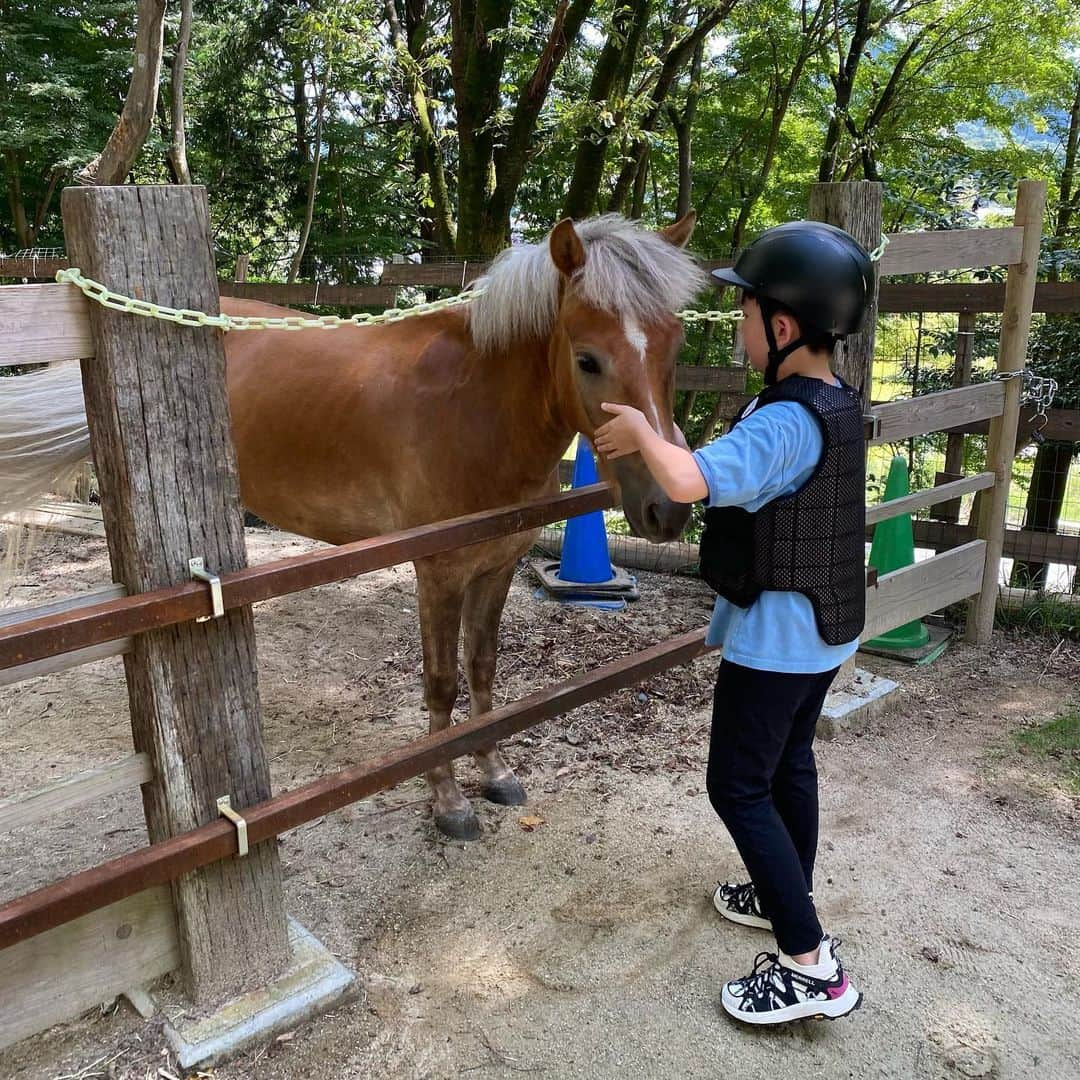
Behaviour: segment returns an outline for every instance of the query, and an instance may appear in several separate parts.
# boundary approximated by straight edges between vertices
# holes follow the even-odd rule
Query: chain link
[[[296,316],[275,317],[214,315],[187,309],[177,309],[129,297],[113,292],[100,283],[85,277],[77,267],[58,271],[56,278],[57,282],[74,284],[90,299],[110,309],[187,326],[200,326],[216,328],[224,331],[259,329],[298,330],[311,328],[332,329],[347,325],[374,325],[395,322],[465,304],[479,296],[483,290],[472,289],[445,299],[419,304],[409,308],[392,308],[378,314],[358,313],[348,318],[330,315],[314,317]]]
[[[84,276],[78,267],[57,271],[56,282],[75,285],[90,299],[109,309],[194,327],[211,327],[225,331],[263,329],[290,330],[317,329],[334,329],[347,325],[376,325],[390,323],[437,312],[468,303],[483,294],[483,288],[465,290],[452,297],[418,304],[408,308],[390,308],[378,314],[358,313],[348,318],[333,315],[316,317],[296,316],[275,317],[214,315],[189,309],[177,309],[115,293],[102,284]],[[744,316],[740,310],[729,311],[684,309],[675,315],[686,323],[705,322],[741,321]],[[880,259],[889,240],[882,235],[882,242],[869,257],[874,261]]]
[[[1032,420],[1037,426],[1033,427],[1031,435],[1038,444],[1046,441],[1041,433],[1049,421],[1047,412],[1052,406],[1058,392],[1059,384],[1054,378],[1035,374],[1031,369],[1025,367],[1013,372],[995,372],[991,379],[1004,382],[1019,378],[1021,382],[1021,404],[1034,404]]]

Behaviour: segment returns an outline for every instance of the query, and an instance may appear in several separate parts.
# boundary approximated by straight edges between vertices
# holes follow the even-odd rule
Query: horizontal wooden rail
[[[914,492],[906,496],[870,506],[866,510],[866,525],[872,525],[923,508],[939,504],[972,492],[992,487],[996,481],[995,473],[983,472],[970,477]]]
[[[148,754],[140,753],[102,767],[84,772],[50,784],[36,790],[0,800],[0,833],[48,819],[73,808],[106,796],[140,786],[152,779],[153,773]]]
[[[875,405],[870,411],[879,419],[879,432],[870,440],[872,445],[879,445],[995,417],[1001,414],[1004,406],[1004,385],[997,380],[985,383],[918,396],[913,398]]]
[[[546,497],[270,562],[221,576],[224,606],[226,610],[519,532],[615,505],[610,488],[602,483],[554,496]],[[191,582],[36,618],[13,626],[0,627],[0,670],[213,614],[207,585]]]
[[[1021,260],[1024,231],[1022,227],[1003,227],[895,233],[889,235],[889,243],[881,259],[880,272],[883,277],[1011,265]]]
[[[883,314],[914,314],[920,312],[942,312],[1002,313],[1004,309],[1005,283],[942,283],[916,284],[881,281],[879,288],[878,311]],[[1033,307],[1035,313],[1066,313],[1080,311],[1080,282],[1043,282],[1036,285]]]
[[[337,285],[305,282],[291,283],[247,282],[241,283],[223,280],[219,284],[220,295],[241,299],[255,300],[278,305],[316,305],[374,307],[394,307],[397,302],[397,288],[384,285]]]
[[[1004,532],[1003,557],[1036,562],[1054,563],[1070,566],[1080,566],[1080,536],[1006,528]],[[976,534],[973,526],[928,520],[916,520],[912,522],[916,546],[938,550],[953,548],[973,540]]]
[[[418,739],[368,762],[322,777],[302,787],[250,807],[237,807],[247,822],[249,844],[255,845],[297,826],[424,773],[438,765],[487,746],[618,689],[631,686],[672,667],[689,662],[705,651],[705,629],[699,629],[547,688],[514,703]],[[159,885],[208,864],[237,854],[237,837],[233,824],[217,818],[206,825],[71,876],[0,906],[0,950],[153,886]]]
[[[678,364],[675,371],[675,386],[677,390],[710,391],[724,393],[739,393],[744,391],[747,374],[746,367],[721,367]]]
[[[104,642],[89,647],[0,670],[0,686],[9,685],[26,679],[69,669],[101,659],[122,654],[130,649],[132,640],[129,636],[117,640]],[[99,604],[127,596],[127,590],[122,584],[113,583],[84,593],[28,607],[0,612],[0,630],[26,624],[34,620]]]
[[[980,592],[985,559],[986,541],[976,540],[963,546],[880,577],[875,584],[867,589],[867,606],[866,623],[861,637],[864,641],[896,627],[974,595]]]
[[[52,362],[94,355],[95,349],[90,329],[88,302],[81,292],[69,285],[45,284],[39,285],[0,286],[0,367]]]
[[[0,368],[89,357],[94,354],[86,299],[71,285],[41,284],[37,285],[0,286]],[[907,284],[880,283],[878,312],[885,314],[911,314],[919,312],[976,312],[999,313],[1004,310],[1004,284],[964,283]],[[287,305],[312,304],[316,301],[314,284],[240,283],[222,281],[221,294]],[[366,307],[392,306],[396,302],[394,286],[319,286],[319,304]],[[1034,312],[1061,313],[1080,312],[1080,282],[1038,283],[1033,306]],[[719,386],[684,383],[678,389],[723,389]],[[724,370],[683,365],[690,372]],[[449,284],[460,284],[460,265],[457,279]]]
[[[0,952],[0,985],[3,989],[3,1006],[0,1010],[0,1049],[107,1001],[124,992],[143,987],[180,966],[175,910],[169,886],[162,885],[139,893]],[[72,1078],[89,1075],[87,1070],[65,1074]]]

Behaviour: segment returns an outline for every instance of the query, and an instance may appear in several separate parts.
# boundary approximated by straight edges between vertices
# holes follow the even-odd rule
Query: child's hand
[[[614,414],[614,418],[596,430],[594,440],[597,450],[611,460],[639,451],[648,437],[654,433],[642,412],[631,406],[622,404],[602,403],[601,408],[606,412]]]

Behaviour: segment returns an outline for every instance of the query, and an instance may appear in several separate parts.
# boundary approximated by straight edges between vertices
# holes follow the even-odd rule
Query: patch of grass
[[[1069,705],[1053,719],[1034,727],[1026,728],[1014,733],[1013,739],[1017,748],[1023,752],[1048,762],[1054,762],[1063,775],[1062,788],[1071,795],[1080,796],[1080,704]]]
[[[1053,594],[1033,594],[1031,600],[1023,604],[998,604],[995,613],[995,627],[1004,630],[1015,630],[1058,637],[1080,642],[1080,605],[1058,598]]]

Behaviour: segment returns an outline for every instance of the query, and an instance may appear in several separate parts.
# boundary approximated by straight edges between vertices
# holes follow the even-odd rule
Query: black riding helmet
[[[744,249],[732,268],[713,270],[712,278],[752,293],[760,305],[770,351],[769,364],[765,374],[766,384],[774,383],[777,370],[785,357],[804,343],[800,338],[778,351],[770,321],[777,303],[794,313],[802,329],[812,327],[838,339],[859,330],[873,295],[873,265],[867,252],[848,232],[818,221],[796,221],[768,229]]]

